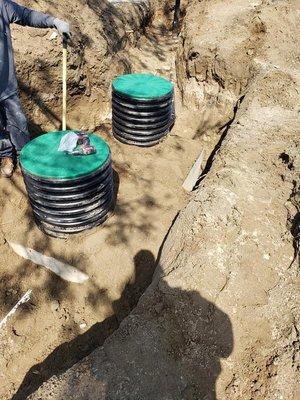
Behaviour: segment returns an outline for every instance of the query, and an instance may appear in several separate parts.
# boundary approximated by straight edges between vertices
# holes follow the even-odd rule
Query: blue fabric
[[[23,147],[29,140],[29,135],[28,131],[26,118],[23,112],[21,104],[18,95],[14,95],[0,102],[0,148],[0,158],[7,157],[13,157],[15,152],[19,153]],[[9,140],[7,136],[10,138]]]
[[[5,99],[17,93],[17,82],[14,63],[13,51],[10,28],[10,24],[13,23],[26,26],[44,28],[50,28],[54,27],[54,17],[49,16],[49,15],[34,11],[19,5],[9,0],[0,0],[0,101]]]

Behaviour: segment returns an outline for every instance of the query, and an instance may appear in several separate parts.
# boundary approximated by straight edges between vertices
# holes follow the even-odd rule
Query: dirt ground
[[[32,289],[31,301],[22,307],[1,333],[0,394],[1,399],[10,399],[24,380],[22,387],[30,386],[31,390],[53,375],[63,371],[85,356],[102,343],[118,326],[121,320],[129,313],[152,280],[158,254],[162,242],[174,218],[190,198],[181,187],[188,172],[201,150],[201,142],[189,138],[179,121],[169,137],[161,145],[148,149],[139,149],[120,144],[111,138],[109,121],[101,119],[102,104],[79,99],[74,103],[71,97],[70,102],[69,125],[78,129],[78,119],[83,125],[88,119],[92,129],[111,144],[117,200],[114,215],[100,228],[61,240],[48,237],[39,231],[34,222],[20,172],[16,172],[12,180],[1,179],[0,200],[2,211],[1,216],[0,315],[4,317],[27,290]],[[123,57],[130,59],[137,72],[142,64],[144,70],[175,79],[175,53],[179,42],[170,36],[162,35],[159,29],[153,28],[149,35],[141,38],[139,46],[125,51]],[[19,243],[70,264],[87,273],[90,278],[86,284],[80,285],[66,283],[44,269],[20,258],[10,249],[7,241]],[[55,129],[55,118],[47,117],[39,103],[32,102],[26,110],[32,125],[32,119],[39,121],[39,129]],[[38,72],[31,80],[31,90],[36,84],[39,88],[37,96],[51,96],[44,80],[42,88],[38,86],[40,77]],[[17,53],[28,51],[34,40],[29,38],[17,47]],[[106,327],[105,336],[99,331],[103,320]],[[26,73],[26,67],[22,66],[22,76]],[[91,116],[97,113],[96,123]],[[158,42],[160,46],[160,53],[156,52]],[[24,104],[29,104],[23,96]],[[180,108],[180,95],[177,104]]]
[[[186,203],[187,197],[180,187],[191,165],[200,149],[199,145],[175,135],[175,131],[164,143],[150,150],[133,149],[110,140],[116,174],[116,184],[118,188],[118,195],[115,213],[101,228],[62,240],[50,238],[41,233],[34,224],[21,176],[17,173],[12,181],[1,180],[1,300],[0,313],[4,316],[29,288],[33,291],[31,301],[19,311],[1,334],[1,398],[9,398],[21,383],[26,373],[35,365],[43,362],[41,366],[34,367],[30,373],[42,374],[43,379],[79,359],[102,342],[103,338],[97,336],[97,328],[84,339],[84,333],[94,325],[113,315],[107,333],[116,328],[119,322],[132,308],[151,281],[159,249],[168,228],[179,211]],[[12,241],[24,245],[68,263],[87,273],[91,279],[85,284],[81,285],[66,283],[44,269],[22,259],[15,255],[5,241]],[[43,361],[63,343],[73,339],[78,335],[83,335],[82,344],[64,346],[47,360]]]
[[[70,5],[75,24],[82,27],[70,56],[70,76],[69,125],[94,131],[108,141],[112,150],[117,198],[115,214],[101,228],[62,240],[50,238],[41,233],[34,224],[20,173],[16,173],[12,181],[1,180],[0,190],[1,220],[1,250],[0,315],[4,316],[29,288],[33,291],[31,301],[20,309],[0,334],[0,398],[24,399],[31,395],[33,399],[114,399],[297,400],[299,396],[299,286],[299,263],[297,257],[299,238],[299,82],[299,8],[296,1],[242,0],[189,1],[179,37],[175,39],[165,31],[170,27],[171,3],[151,2],[150,6],[121,6],[121,10],[105,2],[88,1],[83,4],[78,0]],[[158,73],[176,82],[177,121],[169,137],[153,149],[139,149],[122,145],[110,137],[110,84],[112,77],[120,73],[143,70]],[[60,127],[60,50],[42,31],[21,33],[17,27],[15,35],[22,95],[33,134]],[[7,240],[23,244],[75,266],[89,275],[89,281],[83,285],[67,284],[41,267],[20,259],[8,246]],[[204,147],[206,165],[197,190],[188,196],[180,186],[194,161]],[[41,9],[70,15],[66,5],[39,1]],[[91,18],[91,25],[80,26],[79,11],[83,18]],[[20,62],[30,46],[25,62]],[[50,55],[44,60],[44,49]]]

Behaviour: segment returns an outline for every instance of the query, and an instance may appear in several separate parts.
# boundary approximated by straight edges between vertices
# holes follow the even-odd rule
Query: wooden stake
[[[64,38],[63,41],[63,72],[62,76],[63,82],[63,95],[62,114],[62,130],[66,132],[67,124],[67,75],[67,42]]]
[[[29,260],[35,264],[43,266],[54,273],[59,276],[63,279],[70,282],[77,283],[83,283],[89,279],[88,275],[82,272],[76,268],[68,264],[66,264],[60,261],[48,256],[46,256],[30,248],[27,248],[22,245],[15,243],[11,242],[7,242],[14,252],[25,259]]]
[[[200,155],[197,159],[189,173],[182,186],[186,191],[191,192],[195,186],[203,170],[202,168],[202,164],[204,159],[204,151],[203,149]]]

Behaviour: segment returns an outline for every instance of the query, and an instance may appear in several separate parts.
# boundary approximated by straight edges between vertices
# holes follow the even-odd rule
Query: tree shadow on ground
[[[12,275],[10,272],[2,273],[0,283],[0,305],[6,309],[7,313],[12,306],[16,304],[24,292],[23,282],[34,276],[39,277],[40,272],[40,268],[29,261],[21,258]],[[19,315],[19,319],[26,318],[42,299],[48,302],[53,299],[60,301],[66,298],[72,299],[71,285],[57,276],[53,273],[49,273],[42,285],[33,281],[31,288],[33,292],[32,298],[28,304],[24,304],[19,309],[23,311]],[[12,200],[12,207],[16,207],[15,215],[20,212],[20,220],[24,219],[28,220],[28,224],[24,233],[24,241],[28,243],[33,234],[36,229],[36,224],[28,200],[24,187],[16,173],[1,189],[0,194],[0,198]],[[52,248],[52,238],[39,231],[39,237],[36,238],[32,247],[37,251],[43,254],[50,252],[52,257],[56,258],[65,263],[77,265],[82,263],[82,256],[77,254],[72,258],[67,258],[62,254],[56,254]],[[22,207],[18,207],[14,202],[18,195],[21,195]],[[12,227],[20,221],[13,219],[9,223]],[[1,232],[3,229],[3,222],[0,225]],[[14,197],[9,191],[13,189]],[[14,219],[17,216],[13,215]]]
[[[146,52],[157,57],[160,61],[166,61],[165,49],[162,37],[166,35],[167,30],[161,27],[160,35],[146,29],[150,22],[150,11],[146,2],[131,4],[127,3],[115,5],[106,0],[101,1],[93,0],[88,0],[86,5],[99,17],[99,27],[94,27],[98,34],[103,37],[107,43],[107,53],[103,60],[111,60],[110,64],[101,61],[101,74],[88,76],[89,67],[93,66],[90,59],[86,59],[85,48],[91,48],[95,41],[95,37],[89,37],[82,32],[82,28],[73,14],[68,17],[76,33],[73,45],[70,48],[68,84],[68,110],[75,110],[78,103],[81,107],[83,95],[89,103],[90,86],[99,89],[99,85],[109,85],[111,63],[119,65],[118,71],[126,73],[132,72],[135,64],[136,68],[143,70],[148,66],[143,61],[136,59],[133,62],[127,54],[128,42],[133,49],[143,35],[148,38],[149,46]],[[47,61],[37,57],[32,66],[33,70],[31,75],[37,75],[37,81],[19,79],[19,86],[25,103],[30,107],[32,103],[42,116],[29,117],[29,128],[31,135],[35,137],[43,132],[41,122],[43,118],[43,124],[50,124],[57,130],[61,129],[61,122],[60,111],[54,112],[60,108],[60,94],[53,82],[53,77],[60,76],[60,60],[55,58],[56,63]],[[59,15],[59,6],[53,2],[49,2],[47,12],[54,15]],[[109,101],[109,96],[104,95],[108,90],[100,93]],[[102,79],[107,75],[108,82]],[[131,35],[135,36],[133,40],[129,39]],[[51,95],[51,99],[47,99],[47,95]],[[91,107],[95,108],[95,104],[91,103]]]
[[[19,81],[19,87],[22,93],[35,104],[47,119],[50,122],[55,126],[57,130],[61,129],[62,122],[61,117],[57,115],[45,101],[41,97],[37,90],[32,89],[22,81]],[[31,117],[27,117],[28,121],[28,129],[30,133],[31,139],[32,139],[40,135],[45,132],[40,125]],[[71,129],[68,125],[66,129]]]
[[[122,2],[117,6],[106,0],[100,2],[96,0],[88,0],[87,3],[90,8],[98,15],[102,22],[103,28],[103,33],[108,45],[108,51],[111,53],[116,53],[125,47],[128,39],[125,31],[129,29],[135,32],[142,31],[144,26],[148,22],[147,18],[148,8],[146,3],[137,3],[133,5],[124,4],[131,7],[131,13],[127,12],[125,13],[122,9]],[[139,27],[139,21],[141,21],[141,27]]]
[[[152,253],[146,250],[141,250],[134,258],[134,263],[135,273],[131,281],[126,284],[119,300],[113,302],[112,306],[114,314],[103,321],[95,324],[88,331],[69,342],[64,343],[56,349],[41,363],[32,367],[26,375],[17,393],[13,396],[13,400],[22,400],[32,393],[44,382],[49,379],[54,375],[60,375],[79,361],[88,355],[95,349],[103,344],[106,338],[110,336],[119,326],[119,324],[130,312],[136,305],[139,299],[151,282],[155,267],[155,259]],[[100,294],[96,287],[94,296],[88,300],[97,304],[100,296],[102,302],[104,294]]]

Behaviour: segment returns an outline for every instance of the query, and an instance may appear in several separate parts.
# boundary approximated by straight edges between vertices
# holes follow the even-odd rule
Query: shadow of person
[[[216,400],[216,382],[221,372],[221,365],[220,360],[229,356],[233,349],[233,335],[231,322],[228,316],[211,302],[207,300],[196,291],[189,291],[176,287],[170,287],[166,281],[162,280],[152,292],[152,303],[146,305],[147,315],[151,314],[153,319],[158,322],[151,323],[150,332],[155,333],[155,353],[160,356],[159,369],[157,363],[153,360],[161,374],[166,369],[173,372],[164,374],[165,379],[162,385],[163,398],[167,398],[171,393],[171,398],[178,398],[190,400]]]
[[[179,287],[171,287],[168,278],[157,278],[150,287],[145,295],[141,298],[137,307],[131,312],[130,317],[124,320],[112,339],[105,343],[103,347],[95,351],[89,361],[89,388],[83,377],[76,385],[76,391],[73,390],[75,370],[67,376],[65,382],[67,389],[62,398],[82,399],[91,398],[92,392],[97,399],[114,400],[129,398],[133,400],[162,400],[173,399],[196,400],[216,400],[216,382],[221,372],[221,359],[229,356],[233,349],[233,336],[232,327],[229,317],[215,305],[201,296],[197,290],[185,290]],[[158,277],[161,269],[158,264],[156,272]]]
[[[73,399],[80,400],[88,399],[107,400],[129,399],[134,400],[216,400],[216,383],[221,371],[221,359],[229,356],[233,349],[233,333],[229,317],[215,305],[201,296],[197,290],[187,290],[172,285],[172,273],[163,278],[161,267],[157,265],[155,278],[148,290],[127,318],[125,318],[117,331],[88,357],[77,364],[63,375],[48,382],[33,395],[32,400],[46,398],[51,394],[51,398],[57,400]],[[134,298],[134,291],[128,283],[124,289],[126,304]],[[148,260],[154,260],[147,251],[141,251],[135,261],[137,266],[146,254]],[[122,308],[121,300],[114,304],[115,309]]]
[[[155,269],[155,257],[150,251],[146,250],[141,250],[135,255],[134,260],[134,265],[135,273],[133,281],[126,284],[123,290],[122,295],[119,300],[113,302],[113,308],[117,317],[120,322],[132,311],[137,304],[140,298],[147,288],[151,283],[152,279]]]

